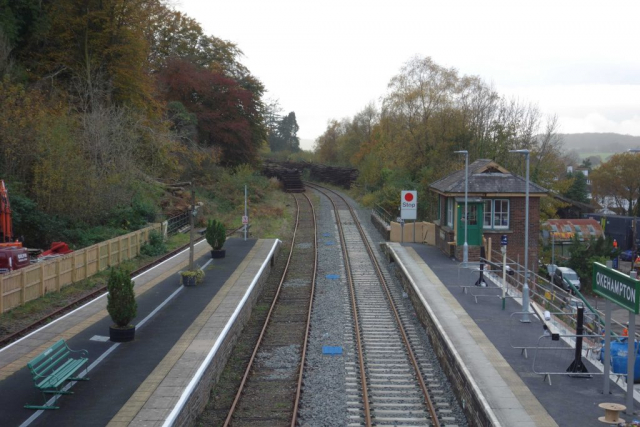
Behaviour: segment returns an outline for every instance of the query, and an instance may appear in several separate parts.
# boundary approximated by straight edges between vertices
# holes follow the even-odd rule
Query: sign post
[[[628,310],[629,312],[629,329],[627,357],[627,395],[626,399],[627,413],[632,414],[634,401],[633,396],[635,357],[635,315],[639,313],[640,303],[640,281],[634,278],[607,267],[599,263],[593,263],[593,269],[592,286],[595,293],[616,304]],[[607,310],[605,321],[605,359],[610,353],[610,342],[609,335],[611,332],[609,328],[610,324],[610,310]],[[609,388],[608,384],[609,376],[605,375],[604,391],[607,392]],[[609,361],[607,360],[605,364],[605,373],[608,371]]]
[[[247,239],[248,218],[247,211],[247,187],[245,184],[244,210],[243,222],[244,226],[244,241],[248,240]]]

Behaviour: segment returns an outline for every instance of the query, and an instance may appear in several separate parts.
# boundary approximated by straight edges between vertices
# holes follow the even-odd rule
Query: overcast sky
[[[544,114],[558,114],[561,133],[606,132],[640,135],[640,1],[517,1],[460,1],[444,0],[436,1],[272,0],[175,0],[176,8],[197,19],[208,34],[236,43],[246,56],[241,61],[266,85],[268,98],[278,99],[285,112],[295,111],[299,127],[299,137],[314,140],[323,133],[329,120],[353,116],[372,100],[379,105],[388,83],[406,61],[415,56],[430,56],[439,65],[457,68],[461,74],[478,75],[496,87],[500,93],[537,104]]]

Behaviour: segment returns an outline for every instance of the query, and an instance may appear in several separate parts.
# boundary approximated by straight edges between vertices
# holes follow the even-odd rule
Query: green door
[[[474,202],[472,203],[468,203],[468,209],[467,242],[469,246],[480,246],[482,242],[482,229],[483,207],[483,203]],[[462,246],[465,240],[465,227],[463,219],[464,211],[464,203],[458,203],[457,228],[457,245]]]

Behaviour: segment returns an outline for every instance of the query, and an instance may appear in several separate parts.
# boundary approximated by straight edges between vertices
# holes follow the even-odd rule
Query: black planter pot
[[[196,277],[194,276],[182,276],[182,284],[185,286],[196,286]]]
[[[222,249],[220,250],[212,250],[211,253],[212,258],[216,259],[223,258],[224,258],[226,254],[226,250]]]
[[[110,326],[109,330],[110,336],[110,341],[115,342],[126,342],[133,341],[135,337],[135,325],[127,328],[121,328]]]

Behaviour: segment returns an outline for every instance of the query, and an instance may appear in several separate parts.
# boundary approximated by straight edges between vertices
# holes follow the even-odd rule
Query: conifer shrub
[[[130,326],[130,322],[137,316],[137,303],[135,299],[134,284],[130,277],[130,271],[120,267],[114,267],[111,270],[107,286],[108,294],[107,311],[118,328],[125,328]]]
[[[226,239],[226,229],[223,223],[214,219],[215,220],[209,220],[206,230],[205,235],[207,242],[211,246],[213,250],[220,250],[223,246]]]

